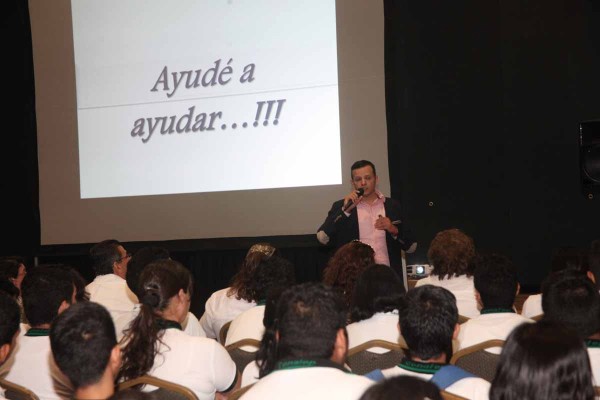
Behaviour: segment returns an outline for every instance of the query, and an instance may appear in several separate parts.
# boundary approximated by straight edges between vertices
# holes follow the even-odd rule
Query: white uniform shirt
[[[90,284],[85,287],[90,295],[90,301],[96,302],[104,306],[109,311],[114,323],[121,315],[129,313],[138,302],[136,295],[128,288],[126,280],[114,274],[98,275]]]
[[[484,314],[470,319],[461,325],[458,337],[459,349],[461,349],[481,343],[485,341],[494,339],[505,340],[515,327],[524,323],[533,323],[534,321],[512,312],[501,312],[495,313]],[[496,354],[500,354],[501,348],[491,348],[486,351]]]
[[[235,318],[230,325],[227,335],[225,346],[235,343],[241,340],[250,338],[251,339],[261,340],[265,330],[263,323],[265,309],[265,305],[258,305],[247,310]],[[251,346],[243,346],[242,349],[246,351],[256,351],[257,349]]]
[[[230,288],[225,288],[213,293],[205,304],[205,311],[200,320],[201,327],[208,338],[214,338],[218,339],[222,326],[231,321],[243,312],[255,306],[257,303],[247,301],[242,299],[238,300],[235,296],[226,296]]]
[[[214,400],[215,391],[224,391],[229,389],[236,379],[237,369],[235,364],[223,346],[211,339],[190,336],[178,329],[165,329],[159,351],[155,358],[154,365],[147,374],[185,386],[192,390],[200,400]],[[152,387],[145,386],[147,391],[152,390]]]
[[[437,276],[432,275],[417,281],[415,287],[417,287],[428,284],[445,288],[446,289],[453,293],[456,298],[457,306],[459,315],[471,318],[478,316],[480,314],[475,296],[475,290],[472,276],[468,277],[464,275],[441,279]]]
[[[318,400],[322,399],[333,400],[357,400],[374,382],[362,376],[352,374],[336,368],[320,366],[316,367],[300,368],[274,371],[257,382],[240,398],[244,400],[273,400],[277,399],[296,400]]]
[[[594,379],[594,386],[600,386],[600,347],[593,347],[588,344],[588,353],[591,365],[591,367]],[[593,342],[598,343],[598,340]]]
[[[521,315],[522,315],[528,318],[532,318],[543,314],[542,303],[542,294],[533,294],[528,297],[523,304]]]
[[[375,313],[371,318],[347,325],[349,349],[351,349],[372,340],[383,340],[394,343],[399,343],[400,337],[398,327],[399,318],[398,311],[384,313]],[[369,351],[382,354],[388,350],[380,348],[374,348]]]

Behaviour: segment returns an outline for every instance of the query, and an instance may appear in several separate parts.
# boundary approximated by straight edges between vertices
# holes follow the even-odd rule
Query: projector
[[[413,275],[421,277],[428,276],[433,268],[433,267],[428,264],[414,264],[412,265],[407,265],[406,267],[407,271],[407,275]]]

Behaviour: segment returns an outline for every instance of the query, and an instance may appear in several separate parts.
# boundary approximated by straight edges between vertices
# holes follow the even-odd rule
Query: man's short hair
[[[444,354],[448,356],[452,354],[452,340],[455,327],[458,321],[458,313],[455,296],[451,292],[444,288],[431,285],[423,285],[409,290],[400,303],[399,315],[400,331],[408,346],[410,356],[427,360]]]
[[[593,283],[584,275],[576,271],[567,270],[551,274],[542,284],[542,306],[544,313],[543,319],[563,324],[577,332],[584,339],[600,331],[600,294]]]
[[[134,253],[127,266],[126,281],[129,288],[138,298],[141,296],[139,292],[139,278],[144,268],[145,267],[155,261],[169,259],[170,257],[169,251],[165,248],[161,247],[144,247]]]
[[[63,300],[70,304],[74,290],[71,274],[66,270],[49,266],[40,266],[31,270],[24,278],[21,289],[24,311],[28,321],[31,326],[37,326],[43,324],[51,323],[58,313],[58,310]]]
[[[369,166],[372,168],[374,176],[376,176],[376,170],[375,165],[371,162],[367,160],[360,160],[355,162],[354,162],[351,167],[351,176],[352,178],[352,173],[354,170]]]
[[[121,256],[118,249],[121,244],[120,242],[114,239],[109,239],[96,244],[90,249],[90,255],[92,262],[92,266],[97,275],[104,275],[113,273],[113,264],[119,260]]]
[[[486,308],[513,308],[514,302],[518,286],[517,273],[516,269],[510,259],[502,255],[496,254],[478,255],[474,260],[474,283],[475,289],[479,292],[482,304]]]
[[[57,317],[50,330],[50,340],[53,356],[59,368],[70,380],[73,385],[77,388],[85,387],[98,382],[103,375],[109,362],[112,350],[117,344],[115,327],[108,311],[102,306],[93,302],[85,302],[73,305]]]
[[[19,329],[20,319],[20,309],[15,299],[6,293],[0,291],[0,346],[11,343],[14,336]]]
[[[442,400],[440,389],[432,382],[413,376],[400,375],[382,381],[372,386],[363,394],[359,400],[394,400],[398,399],[407,400]]]

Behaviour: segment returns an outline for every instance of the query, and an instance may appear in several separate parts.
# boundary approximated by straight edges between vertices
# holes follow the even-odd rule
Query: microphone
[[[342,207],[342,211],[345,212],[349,212],[354,208],[356,207],[357,203],[352,202],[354,201],[349,201],[347,204]],[[364,192],[364,188],[360,188],[356,190],[356,192],[359,197],[363,196]]]

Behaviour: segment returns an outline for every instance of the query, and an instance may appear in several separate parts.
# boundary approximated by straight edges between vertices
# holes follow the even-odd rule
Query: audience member
[[[243,262],[239,270],[232,279],[231,286],[213,293],[205,304],[205,311],[200,320],[200,324],[207,337],[212,338],[218,338],[221,328],[243,312],[256,306],[257,301],[262,300],[255,297],[254,276],[257,266],[262,260],[267,259],[276,253],[276,248],[267,243],[257,243],[249,249]]]
[[[240,314],[232,321],[227,334],[225,345],[227,346],[244,339],[252,339],[261,340],[264,332],[263,318],[264,318],[266,299],[270,291],[282,288],[286,288],[294,285],[295,281],[293,265],[288,261],[278,256],[274,255],[267,259],[260,261],[256,268],[254,276],[254,290],[253,297],[258,299],[256,306],[249,309]],[[242,348],[243,350],[250,351],[255,351],[254,347]]]
[[[455,296],[449,291],[441,287],[430,285],[425,285],[409,290],[405,295],[399,309],[400,332],[403,336],[408,346],[409,350],[407,355],[398,366],[383,370],[377,370],[366,375],[373,379],[378,380],[399,375],[407,375],[429,380],[436,384],[442,389],[454,394],[474,400],[488,398],[490,383],[455,366],[447,365],[452,355],[452,340],[456,338],[460,329],[458,322],[458,314]]]
[[[16,346],[19,334],[19,330],[20,316],[21,312],[19,306],[13,297],[5,293],[0,293],[0,365],[4,364],[7,359]],[[5,400],[2,393],[0,393],[0,400]]]
[[[502,352],[497,371],[490,390],[490,400],[593,400],[595,395],[589,361],[586,349],[582,340],[571,330],[559,324],[546,321],[542,321],[534,324],[523,324],[516,328],[509,336]]]
[[[428,284],[442,287],[453,293],[456,299],[459,315],[470,318],[478,316],[479,312],[476,299],[471,261],[475,254],[475,248],[473,240],[459,229],[449,229],[437,233],[430,245],[428,252],[428,259],[433,268],[430,276],[417,281],[416,287]]]
[[[123,361],[120,377],[126,381],[147,374],[188,387],[202,400],[212,400],[215,396],[215,392],[229,392],[238,386],[236,366],[223,346],[211,339],[191,336],[184,333],[181,326],[189,311],[192,286],[192,281],[190,272],[178,262],[171,260],[158,260],[145,267],[140,276],[139,283],[139,291],[142,305],[139,314],[132,322],[124,338]]]
[[[439,389],[435,384],[417,377],[409,376],[397,376],[378,383],[367,390],[359,400],[395,400],[399,399],[406,400],[443,400]]]
[[[542,303],[545,320],[562,324],[576,332],[582,340],[585,340],[587,346],[593,374],[596,383],[600,383],[600,294],[593,283],[582,274],[575,271],[566,270],[554,274],[544,282]]]
[[[519,290],[519,286],[516,269],[512,263],[507,257],[496,254],[477,256],[474,261],[474,284],[476,291],[476,297],[481,309],[481,315],[470,319],[462,325],[458,337],[458,341],[460,349],[478,344],[492,339],[505,340],[512,330],[517,326],[525,322],[534,322],[515,312],[514,304],[515,298]],[[492,348],[487,350],[499,355],[501,348]]]
[[[369,341],[377,339],[395,343],[399,343],[398,320],[398,310],[400,301],[405,291],[402,281],[395,272],[386,265],[376,264],[365,269],[360,275],[356,283],[350,307],[350,323],[347,327],[349,345],[350,349]],[[387,351],[383,349],[372,349],[373,352],[380,353]]]
[[[323,272],[323,283],[330,286],[341,293],[346,301],[346,305],[349,306],[353,295],[355,285],[359,275],[368,267],[374,264],[374,250],[370,245],[354,240],[341,246],[334,254],[328,262]]]
[[[127,266],[131,256],[117,240],[111,239],[100,242],[93,246],[90,251],[90,255],[93,263],[93,267],[97,276],[86,288],[90,296],[90,300],[99,303],[108,309],[114,322],[121,315],[130,312],[138,301],[137,297],[128,287],[125,280],[127,271]]]
[[[114,393],[114,383],[121,364],[121,350],[117,343],[114,325],[109,313],[103,306],[92,302],[83,302],[74,305],[58,316],[52,324],[50,331],[50,340],[52,352],[55,361],[60,370],[67,376],[74,387],[76,399],[106,399]]]
[[[52,361],[49,336],[50,328],[52,322],[56,316],[68,308],[75,298],[75,292],[72,282],[72,276],[65,270],[48,266],[38,266],[27,274],[22,283],[22,294],[25,313],[31,327],[24,335],[20,337],[19,344],[13,355],[9,372],[5,379],[32,390],[41,399],[57,399],[70,393],[68,381]]]
[[[259,399],[264,400],[285,398],[289,400],[302,399],[340,399],[348,400],[357,399],[373,383],[364,377],[350,374],[343,367],[348,349],[345,329],[347,313],[342,296],[330,288],[318,283],[306,283],[289,288],[282,293],[278,301],[274,326],[265,332],[257,358],[261,379],[248,390],[242,398],[249,400]]]
[[[0,257],[0,278],[1,280],[5,279],[12,283],[17,293],[16,299],[21,311],[21,321],[25,322],[21,293],[21,284],[27,272],[24,260],[23,258],[16,256]],[[10,288],[6,287],[5,291],[10,291]]]

